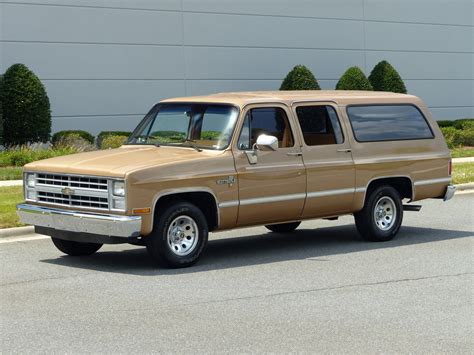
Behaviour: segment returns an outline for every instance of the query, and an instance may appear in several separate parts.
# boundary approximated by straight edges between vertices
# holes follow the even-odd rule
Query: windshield
[[[187,104],[172,103],[168,104],[157,104],[145,117],[135,130],[126,144],[147,144],[181,146],[190,146],[196,148],[213,149],[218,150],[226,148],[229,144],[238,114],[238,109],[229,105],[205,104]]]

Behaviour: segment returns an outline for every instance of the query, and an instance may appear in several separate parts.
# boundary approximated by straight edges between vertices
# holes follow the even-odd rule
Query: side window
[[[424,117],[418,108],[412,105],[388,105],[348,106],[347,111],[348,115],[356,140],[360,142],[401,140],[422,139],[426,139],[433,138],[433,134]]]
[[[320,105],[318,106],[301,106],[296,108],[296,112],[306,145],[311,146],[323,145],[340,144],[344,141],[340,124],[336,112],[332,106]]]
[[[238,147],[242,150],[251,149],[256,142],[258,137],[262,134],[271,135],[277,137],[280,148],[292,147],[294,144],[294,140],[286,113],[283,109],[279,108],[270,107],[268,108],[259,108],[251,109],[246,115],[238,142]]]

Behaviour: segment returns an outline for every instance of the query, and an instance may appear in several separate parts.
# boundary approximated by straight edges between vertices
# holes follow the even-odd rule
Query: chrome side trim
[[[444,159],[448,159],[450,157],[443,153],[437,154],[422,154],[414,156],[411,155],[395,156],[379,158],[363,159],[355,159],[354,162],[355,165],[374,164],[393,162],[408,161],[421,160]]]
[[[219,204],[219,208],[235,207],[239,205],[239,201],[237,200],[229,200],[231,201],[220,202]]]
[[[278,202],[296,200],[300,199],[304,199],[307,195],[304,193],[296,193],[298,194],[277,195],[278,196],[265,197],[246,199],[244,199],[240,201],[240,205],[244,206],[246,205],[250,205],[266,203]]]
[[[353,188],[344,188],[346,189],[341,189],[327,190],[315,192],[311,192],[307,194],[307,198],[311,198],[322,197],[326,196],[339,195],[353,193],[357,190]]]
[[[316,192],[293,194],[272,196],[270,197],[264,197],[249,199],[245,199],[240,202],[240,205],[248,205],[277,202],[288,201],[299,199],[321,197],[335,195],[339,195],[353,193],[357,190],[361,190],[358,192],[363,192],[367,189],[361,188],[356,189],[352,188],[345,188],[347,189],[328,190]],[[232,200],[219,203],[219,208],[234,207],[239,205],[239,200]]]
[[[451,178],[449,177],[445,178],[439,178],[435,179],[419,180],[414,182],[414,185],[417,186],[427,185],[434,184],[443,183],[447,183],[451,182]]]
[[[83,233],[88,233],[109,236],[128,238],[133,237],[139,237],[141,230],[141,216],[132,216],[101,214],[73,211],[56,209],[27,204],[19,204],[17,207],[17,212],[20,218],[21,222],[32,225],[53,228],[59,230]]]
[[[277,165],[259,166],[255,166],[245,167],[245,171],[260,170],[269,170],[273,171],[273,169],[278,168],[293,168],[302,169],[306,167],[304,166],[306,165],[297,163],[298,164],[285,164]]]

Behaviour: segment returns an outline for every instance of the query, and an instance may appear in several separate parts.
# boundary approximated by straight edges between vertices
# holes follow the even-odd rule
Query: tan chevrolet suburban
[[[34,225],[37,233],[49,235],[58,250],[70,255],[91,255],[105,243],[128,243],[146,246],[151,257],[161,266],[182,267],[193,265],[205,250],[209,232],[262,224],[275,233],[288,233],[295,230],[303,219],[334,218],[353,213],[358,231],[366,239],[372,241],[389,241],[400,229],[404,210],[418,211],[422,206],[407,203],[428,198],[451,199],[455,190],[451,183],[451,158],[441,132],[423,102],[415,96],[382,92],[330,91],[280,91],[227,93],[165,100],[155,105],[139,124],[125,145],[117,149],[89,152],[49,159],[28,164],[24,169],[24,190],[26,202],[17,206],[21,222]]]

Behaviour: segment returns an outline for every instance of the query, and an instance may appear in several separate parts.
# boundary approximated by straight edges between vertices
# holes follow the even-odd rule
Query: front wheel
[[[74,241],[60,239],[51,237],[53,243],[56,247],[58,249],[62,252],[71,256],[81,256],[92,255],[102,247],[103,244],[78,242]]]
[[[396,189],[388,185],[382,185],[368,192],[364,206],[362,210],[354,214],[357,229],[363,238],[370,241],[374,241],[378,242],[391,240],[399,232],[403,217],[403,207],[400,195]]]
[[[288,233],[293,231],[299,226],[301,222],[292,222],[290,223],[277,224],[269,225],[265,225],[266,228],[273,232],[278,233]]]
[[[207,243],[208,237],[208,227],[206,218],[200,209],[192,204],[184,201],[174,203],[166,209],[159,211],[156,217],[151,235],[147,237],[147,249],[149,254],[158,265],[166,267],[177,268],[187,267],[196,263],[200,257]]]

